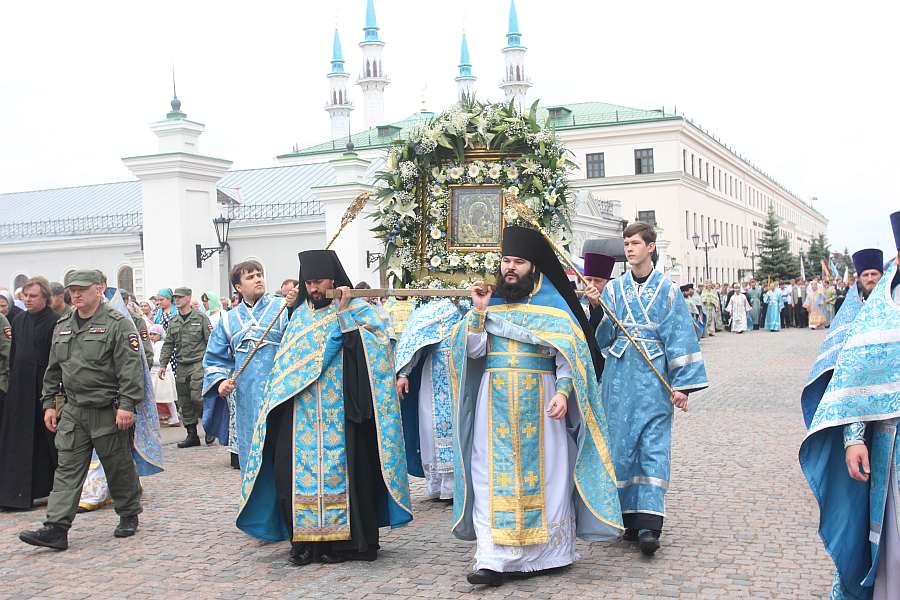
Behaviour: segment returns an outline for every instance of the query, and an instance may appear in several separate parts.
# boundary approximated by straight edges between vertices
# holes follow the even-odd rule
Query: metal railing
[[[234,221],[255,221],[278,220],[322,215],[324,211],[320,202],[315,200],[299,202],[252,205],[243,205],[229,206],[225,214]]]
[[[127,233],[140,232],[142,227],[142,213],[125,213],[121,214],[106,215],[14,223],[0,224],[0,241],[49,237],[61,237],[77,235],[108,233]]]

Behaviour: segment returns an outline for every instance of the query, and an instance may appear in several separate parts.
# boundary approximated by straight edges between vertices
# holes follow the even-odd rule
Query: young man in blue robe
[[[222,445],[231,446],[232,466],[238,467],[246,462],[256,422],[265,392],[265,386],[297,296],[297,291],[288,291],[287,298],[276,298],[267,292],[264,272],[261,264],[252,260],[235,264],[230,273],[231,286],[241,295],[241,302],[230,311],[223,312],[208,341],[203,363],[204,369],[203,394],[203,430],[217,437]],[[237,381],[232,379],[258,344],[259,349],[250,361]],[[272,324],[264,340],[260,339]],[[289,307],[282,311],[285,302]]]
[[[448,299],[440,299],[417,307],[410,315],[405,329],[397,345],[395,363],[397,374],[397,392],[401,402],[406,441],[407,462],[410,475],[425,478],[426,498],[445,501],[452,500],[454,487],[453,445],[451,403],[450,358],[451,346],[450,334],[453,328],[462,318],[464,313],[459,304]]]
[[[832,599],[900,600],[900,436],[896,433],[900,422],[900,278],[896,261],[878,282],[854,320],[835,364],[832,378],[816,409],[800,451],[801,466],[820,507],[819,533],[837,568],[831,591]],[[900,260],[900,211],[890,216]]]
[[[848,293],[840,309],[833,320],[829,332],[820,348],[819,352],[801,396],[801,402],[805,423],[808,428],[830,381],[839,353],[847,339],[852,324],[864,304],[866,299],[882,277],[883,267],[883,252],[878,249],[864,249],[854,253],[853,258],[857,281]]]
[[[501,266],[493,288],[477,281],[472,290],[473,309],[455,326],[452,336],[452,358],[456,487],[454,494],[454,536],[477,542],[474,571],[466,577],[471,584],[501,585],[508,577],[537,575],[572,564],[576,560],[575,539],[600,540],[616,538],[622,530],[613,466],[606,438],[606,425],[594,364],[595,355],[589,322],[554,252],[538,231],[510,226],[503,231]]]
[[[602,377],[603,400],[609,423],[610,438],[627,541],[639,541],[641,551],[647,556],[657,552],[665,513],[665,495],[669,485],[671,436],[674,407],[686,410],[690,393],[708,387],[704,362],[687,305],[678,287],[670,279],[654,268],[651,257],[655,248],[656,234],[650,225],[635,221],[623,231],[626,258],[631,269],[607,285],[601,297],[645,351],[658,371],[666,378],[674,392],[670,394],[627,338],[609,318],[604,318],[596,332],[598,346],[605,350],[606,362]],[[596,296],[598,290],[589,288],[585,295]]]
[[[288,539],[292,543],[290,561],[297,565],[355,560],[374,561],[377,557],[380,526],[401,526],[412,520],[404,440],[390,347],[385,323],[370,303],[342,295],[340,302],[327,298],[328,290],[346,291],[352,286],[336,254],[331,251],[300,252],[300,296],[275,358],[246,464],[243,469],[242,500],[236,526],[257,539],[272,541]]]

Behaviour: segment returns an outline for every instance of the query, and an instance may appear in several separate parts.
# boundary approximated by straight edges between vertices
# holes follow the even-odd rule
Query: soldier
[[[78,270],[67,277],[66,284],[71,294],[75,310],[69,317],[60,319],[54,330],[48,367],[43,382],[42,400],[44,425],[54,433],[59,462],[48,502],[47,517],[41,530],[20,532],[20,539],[29,544],[63,550],[68,548],[68,531],[75,516],[92,451],[96,450],[105,471],[116,511],[121,519],[113,534],[116,538],[135,535],[141,510],[141,490],[131,451],[131,439],[135,405],[145,397],[138,335],[132,323],[102,301],[99,274],[94,270]],[[65,390],[65,399],[59,391]]]
[[[181,418],[187,430],[187,437],[176,445],[180,448],[199,446],[200,442],[197,432],[197,424],[202,414],[202,390],[204,371],[202,363],[212,326],[207,316],[201,312],[191,308],[191,289],[184,287],[174,289],[173,295],[178,311],[178,316],[171,319],[166,337],[161,352],[159,378],[164,379],[168,365],[175,351],[178,366],[176,380],[177,403]],[[215,437],[207,434],[206,441],[208,445],[214,443]]]

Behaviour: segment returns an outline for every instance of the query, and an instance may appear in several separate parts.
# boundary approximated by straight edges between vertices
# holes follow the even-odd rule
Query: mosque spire
[[[350,76],[345,70],[339,33],[336,26],[334,33],[332,47],[331,69],[327,76],[329,83],[329,99],[324,108],[329,115],[331,122],[332,139],[341,139],[350,129],[350,116],[354,106],[350,103],[347,87]]]
[[[458,76],[454,79],[457,83],[459,100],[461,101],[468,96],[474,95],[474,87],[476,79],[472,72],[472,67],[467,40],[465,32],[463,32],[461,44],[459,69]]]
[[[521,42],[521,32],[519,26],[518,17],[515,5],[515,0],[511,0],[509,14],[508,31],[506,35],[507,44],[502,50],[505,62],[505,69],[504,78],[501,82],[500,86],[508,100],[512,100],[521,107],[524,106],[528,91],[532,84],[526,74],[525,65],[525,56],[527,49]]]
[[[365,127],[370,128],[384,124],[384,90],[391,80],[384,74],[382,62],[382,53],[385,43],[380,39],[375,14],[374,0],[367,0],[363,42],[359,44],[362,51],[362,71],[357,82],[364,94],[364,113]]]

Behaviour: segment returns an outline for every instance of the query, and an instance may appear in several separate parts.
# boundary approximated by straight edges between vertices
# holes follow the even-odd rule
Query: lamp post
[[[760,256],[754,253],[750,253],[750,248],[746,245],[742,246],[743,256],[751,258],[751,277],[755,277],[755,259]]]
[[[708,242],[704,240],[702,248],[704,249],[705,255],[705,277],[708,282],[710,279],[708,255],[709,250],[717,248],[720,237],[718,233],[713,233],[709,236],[713,244],[711,247]],[[691,238],[696,249],[700,249],[700,236],[696,232]]]
[[[200,243],[195,245],[196,257],[196,265],[198,269],[202,267],[202,263],[218,252],[221,252],[227,245],[231,219],[221,215],[213,220],[218,243],[218,247],[202,247]]]

